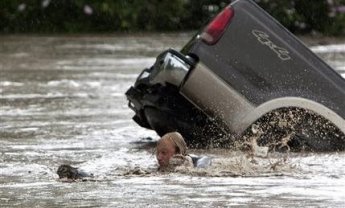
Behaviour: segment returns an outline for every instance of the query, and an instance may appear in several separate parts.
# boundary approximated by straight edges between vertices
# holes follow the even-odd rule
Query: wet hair
[[[176,132],[170,132],[162,136],[162,138],[158,141],[157,145],[158,144],[164,140],[170,140],[175,146],[175,153],[185,155],[187,155],[187,145],[183,137],[180,133]]]

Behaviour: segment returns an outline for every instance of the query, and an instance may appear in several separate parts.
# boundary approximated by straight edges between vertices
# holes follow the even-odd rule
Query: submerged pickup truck
[[[134,121],[143,127],[154,130],[160,135],[177,130],[185,137],[189,145],[196,147],[233,145],[246,134],[250,136],[260,131],[261,144],[265,145],[273,133],[278,134],[280,138],[289,138],[285,143],[294,146],[305,144],[315,150],[345,150],[345,80],[333,69],[323,61],[277,21],[251,0],[237,0],[228,5],[203,29],[199,32],[179,51],[169,49],[161,53],[151,67],[143,70],[132,87],[126,92],[129,103],[129,107],[135,111]]]

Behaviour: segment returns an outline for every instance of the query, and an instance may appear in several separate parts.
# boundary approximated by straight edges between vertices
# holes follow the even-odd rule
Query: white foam
[[[118,43],[116,44],[71,44],[59,46],[60,48],[73,49],[82,49],[89,50],[91,49],[99,51],[115,52],[124,51],[128,52],[135,51],[139,51],[137,50],[144,51],[157,51],[160,49],[156,47],[152,47],[148,46],[150,45],[137,43],[133,44],[124,44]]]
[[[15,163],[12,163],[4,165],[1,168],[1,175],[6,176],[25,176],[29,174],[33,174],[34,175],[42,173],[51,173],[52,171],[46,166],[33,163],[29,164]]]
[[[80,84],[73,80],[70,80],[64,79],[62,80],[55,80],[47,82],[47,85],[50,86],[58,86],[62,85],[72,87],[79,87],[80,85]]]
[[[345,44],[334,44],[332,45],[322,45],[310,47],[311,50],[316,53],[345,53]]]
[[[56,182],[34,182],[30,183],[22,183],[6,184],[0,184],[0,187],[5,188],[30,188],[30,189],[34,187],[38,187],[47,186],[58,183]]]
[[[25,84],[23,83],[18,82],[6,81],[1,81],[0,84],[0,86],[7,86],[5,87],[10,86],[22,86]]]
[[[56,93],[48,93],[46,94],[14,94],[4,95],[0,95],[0,98],[5,99],[25,99],[42,98],[57,98],[72,97],[85,98],[89,97],[89,94],[87,93],[74,93],[70,94]]]
[[[93,70],[98,69],[98,70],[102,69],[103,70],[110,70],[122,68],[140,68],[149,67],[155,62],[155,58],[124,58],[120,59],[112,58],[79,58],[81,59],[68,60],[58,61],[56,65],[61,69],[68,70],[88,70],[86,69]]]

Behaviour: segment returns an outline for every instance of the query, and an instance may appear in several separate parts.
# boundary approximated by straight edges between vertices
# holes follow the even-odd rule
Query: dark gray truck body
[[[340,131],[345,132],[345,80],[333,69],[311,51],[292,34],[252,1],[244,0],[238,0],[229,5],[235,13],[222,36],[215,44],[209,44],[204,41],[202,32],[198,33],[180,52],[169,50],[158,56],[155,64],[149,69],[145,69],[138,78],[135,84],[126,94],[132,108],[136,113],[134,120],[141,126],[156,130],[160,135],[170,130],[178,130],[186,137],[194,141],[204,140],[221,132],[239,135],[253,123],[267,113],[280,108],[293,107],[308,109],[320,115],[333,123]]]

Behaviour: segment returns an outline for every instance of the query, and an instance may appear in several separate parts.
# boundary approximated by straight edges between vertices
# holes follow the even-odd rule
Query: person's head
[[[169,161],[171,157],[176,154],[186,155],[187,150],[187,146],[181,134],[177,132],[171,132],[166,134],[157,142],[156,156],[160,167],[166,167],[169,165]]]

